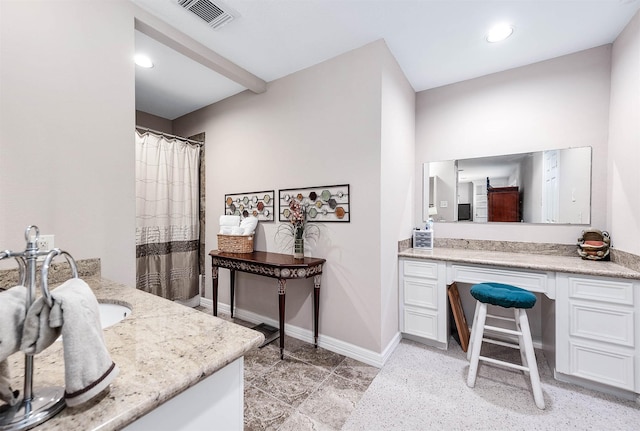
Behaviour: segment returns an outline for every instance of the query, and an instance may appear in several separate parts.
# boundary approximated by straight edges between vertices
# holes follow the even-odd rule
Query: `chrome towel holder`
[[[25,365],[24,388],[21,400],[14,406],[5,405],[0,408],[0,431],[10,431],[31,429],[56,415],[66,407],[64,396],[64,387],[50,387],[33,390],[33,383],[34,357],[30,354],[25,354]],[[37,226],[33,225],[27,227],[25,231],[26,249],[20,253],[6,250],[0,252],[0,260],[12,257],[18,262],[20,277],[20,284],[27,288],[27,311],[35,300],[36,288],[37,257],[45,256],[41,271],[40,285],[42,294],[50,307],[53,303],[53,299],[48,288],[48,277],[49,269],[54,258],[60,255],[64,256],[69,264],[74,278],[78,277],[77,265],[72,256],[65,251],[55,248],[51,250],[39,250],[37,245],[39,237],[39,230]]]

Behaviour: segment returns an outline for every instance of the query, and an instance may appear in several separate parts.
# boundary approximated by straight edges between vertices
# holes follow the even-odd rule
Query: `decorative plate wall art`
[[[258,218],[259,221],[274,221],[274,199],[275,193],[273,189],[269,191],[250,192],[246,193],[228,194],[225,195],[225,215],[238,215],[244,218],[252,215]]]
[[[306,210],[306,217],[308,222],[350,222],[350,207],[349,202],[350,196],[348,183],[342,185],[322,186],[305,188],[287,189],[279,190],[279,221],[289,221],[290,212],[289,207],[289,202],[293,199],[298,200]]]

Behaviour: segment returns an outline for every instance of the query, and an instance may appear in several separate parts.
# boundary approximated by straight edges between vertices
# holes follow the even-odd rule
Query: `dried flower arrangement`
[[[308,221],[306,215],[306,207],[302,205],[300,201],[293,197],[289,200],[288,223],[280,224],[276,233],[276,239],[281,238],[284,242],[283,247],[289,248],[293,243],[294,249],[294,257],[303,257],[304,251],[304,240],[316,241],[320,233],[319,227],[314,223]]]

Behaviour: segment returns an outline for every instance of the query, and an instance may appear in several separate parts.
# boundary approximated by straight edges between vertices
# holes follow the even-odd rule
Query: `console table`
[[[313,278],[314,284],[313,307],[314,344],[317,349],[318,334],[319,296],[322,270],[325,259],[306,257],[302,259],[294,259],[292,255],[257,251],[250,253],[231,253],[214,250],[209,253],[212,259],[213,299],[213,314],[217,317],[218,289],[218,268],[225,268],[230,270],[230,307],[231,317],[233,317],[234,311],[235,281],[235,272],[239,271],[277,279],[278,286],[279,316],[280,356],[282,360],[284,349],[284,335],[286,280],[290,279]]]

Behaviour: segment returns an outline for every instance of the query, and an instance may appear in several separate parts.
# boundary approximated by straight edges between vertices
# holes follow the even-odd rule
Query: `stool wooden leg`
[[[468,348],[467,351],[467,360],[470,360],[473,347],[473,343],[475,331],[476,327],[478,312],[480,306],[480,302],[476,300],[476,305],[473,319],[472,324],[471,331]]]
[[[524,339],[522,333],[522,329],[520,323],[520,313],[521,309],[514,308],[513,311],[514,311],[516,331],[521,332],[518,336],[518,341],[520,353],[522,364],[524,367],[528,367],[528,364],[526,356],[525,346]],[[524,371],[525,375],[528,375],[528,371]]]
[[[534,396],[535,403],[539,409],[544,409],[545,405],[539,376],[535,354],[530,331],[530,328],[526,311],[521,309],[519,312],[519,320],[522,331],[522,336],[524,340],[526,358],[528,363],[530,378]]]
[[[478,302],[478,305],[473,327],[474,333],[473,340],[473,344],[467,381],[467,385],[472,388],[474,388],[478,369],[480,353],[482,345],[482,341],[487,312],[487,305],[483,303]]]

